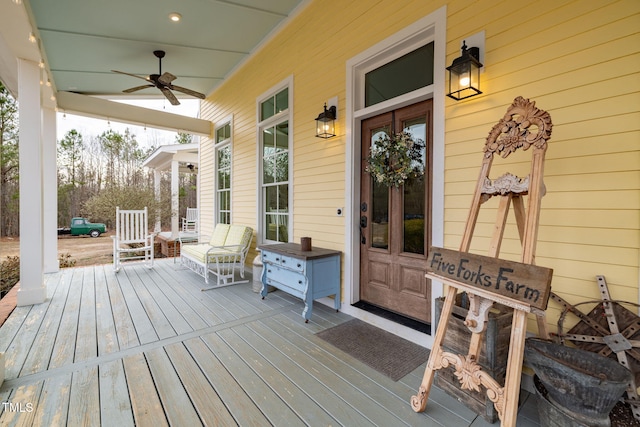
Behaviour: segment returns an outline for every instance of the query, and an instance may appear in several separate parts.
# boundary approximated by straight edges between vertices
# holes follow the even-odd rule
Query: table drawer
[[[280,266],[299,272],[303,272],[305,269],[305,263],[303,260],[297,259],[293,257],[281,255],[280,260]]]
[[[262,254],[262,260],[263,264],[268,264],[279,265],[288,269],[299,272],[304,272],[305,268],[305,261],[289,256],[279,254],[271,252],[263,251]]]
[[[297,289],[303,291],[306,287],[307,281],[305,276],[297,272],[272,264],[265,264],[267,283],[277,287],[277,284],[268,283],[270,279],[276,282],[284,284],[291,288]]]

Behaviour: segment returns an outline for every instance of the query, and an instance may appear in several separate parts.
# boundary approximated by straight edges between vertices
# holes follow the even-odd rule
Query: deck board
[[[185,391],[180,378],[176,372],[172,363],[164,348],[157,348],[145,353],[159,395],[165,409],[168,421],[171,425],[194,426],[202,424],[198,415],[191,401]]]
[[[209,315],[205,314],[205,317],[212,316],[216,319],[216,324],[219,324],[235,320],[239,318],[229,311],[222,305],[205,292],[200,290],[204,283],[202,278],[191,271],[178,265],[176,266],[168,267],[165,265],[163,270],[176,280],[176,286],[180,286],[185,294],[189,295],[190,298],[199,302],[205,313],[210,313]]]
[[[125,296],[122,291],[115,273],[110,266],[104,266],[104,268],[100,267],[95,267],[102,270],[105,275],[106,285],[107,291],[109,295],[109,300],[119,349],[133,348],[141,344],[128,306],[125,300]],[[104,313],[106,317],[110,313]],[[106,304],[103,308],[106,308]]]
[[[349,403],[347,396],[337,392],[337,384],[324,382],[319,378],[313,375],[314,371],[318,370],[320,366],[310,366],[306,369],[290,359],[297,355],[296,359],[300,359],[301,354],[296,354],[293,348],[286,346],[279,348],[275,346],[281,338],[274,331],[263,330],[259,333],[252,329],[259,326],[256,321],[248,325],[236,329],[237,333],[248,343],[294,384],[303,391],[330,415],[346,425],[356,425],[360,426],[375,425],[366,415],[357,410],[357,406]],[[385,425],[400,425],[400,420],[394,418],[393,422],[384,422]]]
[[[297,345],[294,340],[287,340],[287,329],[282,328],[270,318],[267,322],[253,322],[248,326],[257,334],[263,337],[284,355],[295,362],[302,371],[314,376],[314,379],[322,383],[326,388],[330,388],[343,401],[354,409],[366,408],[364,415],[368,420],[382,425],[393,426],[401,425],[405,422],[385,409],[358,388],[358,386],[346,380],[337,372],[329,368],[321,358],[310,357],[309,353],[304,348]]]
[[[97,366],[87,368],[77,371],[72,374],[71,387],[69,399],[69,407],[67,421],[67,426],[91,426],[100,424],[99,381]]]
[[[60,325],[54,346],[49,369],[64,366],[72,363],[74,358],[77,332],[78,326],[78,318],[80,311],[80,302],[82,294],[83,278],[86,268],[74,269],[70,284],[71,289],[66,300],[64,310],[61,317]]]
[[[133,264],[125,268],[118,274],[126,274],[136,294],[138,299],[144,308],[147,316],[159,339],[163,339],[177,335],[176,331],[172,326],[159,304],[153,297],[142,281],[141,276],[147,280],[149,279],[148,272],[144,276],[137,271],[141,265],[139,264]],[[146,270],[146,266],[141,266]]]
[[[161,402],[154,385],[152,376],[147,364],[145,357],[141,352],[134,355],[123,358],[124,366],[132,409],[136,426],[151,427],[160,426],[169,426]]]
[[[35,340],[27,358],[21,370],[20,375],[26,375],[41,371],[48,367],[52,353],[52,349],[58,334],[62,314],[70,287],[71,273],[60,276],[48,308]]]
[[[83,283],[80,301],[78,324],[74,358],[75,361],[83,361],[97,356],[97,347],[98,349],[96,330],[97,326],[96,321],[95,276],[95,270],[92,268],[86,268],[83,277]]]
[[[182,316],[192,330],[199,330],[215,324],[217,322],[207,322],[197,311],[198,307],[192,307],[187,293],[182,291],[181,287],[172,286],[168,283],[166,278],[157,271],[155,268],[151,273],[152,277],[158,288],[162,293],[171,303],[177,312]]]
[[[308,354],[349,383],[356,385],[360,392],[369,397],[374,403],[410,425],[417,425],[427,422],[426,417],[430,417],[429,413],[418,414],[412,411],[408,403],[411,394],[407,393],[404,397],[404,400],[390,393],[391,381],[385,378],[380,381],[370,378],[373,374],[372,369],[333,347],[329,344],[313,335],[306,334],[306,329],[311,322],[305,324],[296,318],[292,319],[290,313],[285,313],[284,315],[275,317],[273,320],[296,335],[295,342]],[[450,424],[436,423],[434,419],[431,425],[464,425],[459,418]],[[315,325],[314,330],[322,330]]]
[[[95,268],[95,282],[96,280],[95,291],[96,328],[97,342],[97,354],[102,355],[112,353],[119,350],[119,347],[114,317],[112,313],[112,307],[106,282],[106,276],[103,268]]]
[[[34,415],[34,425],[47,426],[60,426],[66,424],[69,404],[69,389],[71,382],[71,373],[52,377],[45,380],[43,386]]]
[[[170,260],[157,260],[152,270],[140,264],[127,264],[117,275],[110,265],[66,269],[46,276],[48,300],[40,306],[18,307],[0,329],[0,351],[6,351],[7,378],[0,389],[0,400],[14,406],[0,405],[0,425],[46,425],[161,426],[165,425],[296,426],[409,425],[487,427],[486,421],[434,386],[425,412],[414,413],[408,401],[420,385],[425,364],[398,381],[393,381],[315,336],[317,332],[350,320],[350,316],[316,302],[310,323],[303,322],[303,301],[281,291],[273,291],[263,300],[250,283],[201,292],[204,279]],[[518,418],[518,426],[538,427],[535,396],[523,395],[526,403]],[[17,407],[32,404],[32,411],[18,412]]]
[[[267,382],[279,397],[283,401],[306,423],[312,425],[312,421],[317,425],[332,425],[336,424],[336,420],[328,414],[315,402],[284,375],[272,365],[258,352],[248,343],[243,340],[235,331],[229,330],[222,330],[218,334],[248,365],[263,381]]]
[[[225,426],[236,426],[235,420],[222,401],[182,343],[167,345],[166,350],[183,384],[186,391],[202,420],[215,420],[216,425]]]
[[[33,425],[34,418],[36,413],[35,408],[42,389],[44,381],[37,381],[35,383],[19,387],[11,393],[10,399],[10,404],[14,404],[13,408],[6,409],[0,419],[0,423],[3,427],[22,426],[29,426]]]
[[[234,378],[229,373],[221,362],[200,338],[188,340],[184,343],[187,349],[191,354],[201,370],[215,390],[218,395],[226,405],[236,421],[241,426],[261,426],[269,424],[268,420]]]
[[[143,267],[143,271],[139,267],[134,270],[137,275],[138,288],[146,292],[145,296],[153,300],[153,307],[158,310],[162,315],[157,315],[159,326],[155,327],[160,329],[167,330],[163,333],[158,332],[160,338],[184,334],[193,331],[193,329],[163,292],[159,288],[157,284],[150,275],[154,275],[153,271]]]
[[[122,360],[109,361],[99,365],[100,405],[102,426],[112,425],[120,427],[134,426],[134,421],[132,409],[127,389],[127,385],[124,368]]]
[[[45,303],[33,306],[25,320],[21,325],[16,334],[22,339],[14,339],[7,350],[5,356],[5,378],[8,379],[18,377],[24,363],[29,356],[29,352],[32,348],[33,341],[37,338],[37,334],[46,313],[49,303]]]
[[[140,344],[155,342],[159,339],[158,335],[147,313],[143,304],[134,289],[129,277],[126,272],[124,267],[120,272],[116,273],[116,278],[126,307],[127,307]]]
[[[286,426],[297,427],[305,425],[295,413],[259,375],[247,365],[247,361],[232,349],[219,335],[214,333],[202,336],[203,342],[214,352],[229,373],[249,396],[252,396],[252,400],[259,408],[272,425],[277,426]]]

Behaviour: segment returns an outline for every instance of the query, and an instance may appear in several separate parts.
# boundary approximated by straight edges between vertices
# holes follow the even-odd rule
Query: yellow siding
[[[315,245],[344,250],[348,245],[345,235],[345,217],[336,217],[335,208],[345,206],[346,149],[346,61],[446,4],[447,8],[446,64],[459,55],[460,42],[469,35],[485,30],[485,72],[481,75],[483,95],[459,102],[445,99],[445,117],[435,118],[445,125],[445,177],[445,201],[444,240],[447,247],[458,248],[479,169],[485,137],[517,95],[530,99],[551,114],[554,126],[545,164],[546,195],[543,200],[536,259],[538,264],[554,268],[553,290],[571,302],[598,297],[594,275],[606,275],[613,298],[638,302],[640,247],[640,3],[636,0],[605,1],[577,0],[544,0],[527,3],[489,0],[459,0],[441,1],[379,0],[348,2],[333,0],[314,0],[203,103],[202,117],[216,122],[233,114],[233,222],[257,228],[256,98],[291,75],[293,79],[294,227],[293,242],[304,236],[312,236]],[[201,192],[203,231],[211,230],[213,222],[213,150],[211,140],[202,141]],[[338,137],[325,141],[314,137],[314,119],[327,99],[338,96]],[[472,247],[475,252],[486,253],[496,210],[490,204],[481,215]],[[492,177],[507,171],[525,176],[528,170],[530,153],[519,153],[495,164]],[[503,257],[518,259],[519,242],[515,226],[511,218],[503,245]],[[559,308],[550,302],[549,322],[554,330]]]
[[[637,45],[640,40],[640,3],[633,1],[543,1],[528,4],[502,2],[488,14],[482,11],[487,2],[471,3],[465,13],[449,15],[448,36],[457,35],[448,41],[448,62],[457,55],[458,39],[481,29],[486,31],[486,70],[482,77],[486,95],[458,103],[447,101],[446,124],[445,244],[458,247],[480,160],[480,150],[488,131],[515,96],[521,95],[536,101],[537,106],[550,112],[554,125],[545,166],[546,195],[543,200],[538,239],[536,263],[555,269],[552,289],[571,302],[599,298],[594,275],[605,275],[613,297],[638,303],[640,228],[640,57]],[[473,246],[476,251],[486,250],[495,213],[493,210],[481,216]],[[512,220],[503,247],[504,257],[517,258],[520,246]],[[560,311],[557,305],[551,301],[547,317],[553,331]],[[508,160],[509,169],[521,169],[523,164]],[[466,21],[473,16],[472,22],[485,21],[475,29]],[[532,321],[529,328],[536,330]]]

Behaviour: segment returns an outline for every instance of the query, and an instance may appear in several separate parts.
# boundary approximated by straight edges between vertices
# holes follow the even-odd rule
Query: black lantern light
[[[456,100],[468,98],[482,93],[480,90],[480,68],[484,66],[479,61],[480,52],[478,47],[467,48],[466,44],[464,41],[461,50],[461,56],[455,59],[450,66],[446,68],[449,72],[449,93],[446,95]]]
[[[325,102],[324,107],[324,111],[320,113],[316,119],[316,136],[322,138],[327,139],[336,136],[335,130],[336,110],[336,106],[332,106],[327,109],[327,106]]]

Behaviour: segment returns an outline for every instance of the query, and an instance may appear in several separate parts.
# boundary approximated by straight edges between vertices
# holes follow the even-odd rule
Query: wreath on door
[[[391,136],[385,134],[379,137],[372,145],[370,153],[366,160],[365,171],[371,175],[377,183],[384,185],[388,187],[394,186],[398,188],[404,184],[407,179],[421,177],[424,173],[424,168],[422,154],[425,145],[423,140],[418,139],[414,139],[410,133],[404,131]]]

